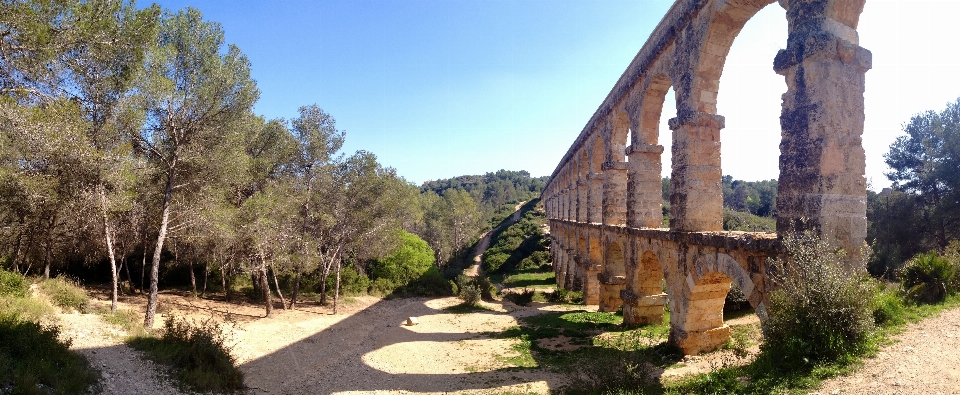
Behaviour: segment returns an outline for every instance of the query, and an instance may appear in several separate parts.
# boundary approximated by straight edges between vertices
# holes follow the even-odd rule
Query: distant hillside
[[[500,170],[482,175],[467,175],[444,179],[425,182],[421,187],[421,192],[432,191],[440,195],[448,189],[461,189],[467,191],[478,203],[491,211],[505,204],[531,200],[539,196],[549,177],[531,177],[529,171],[516,171]]]

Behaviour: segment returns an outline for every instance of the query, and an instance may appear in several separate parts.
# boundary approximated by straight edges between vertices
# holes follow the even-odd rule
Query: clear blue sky
[[[538,0],[452,0],[221,1],[180,0],[158,2],[172,11],[192,5],[203,12],[205,19],[222,23],[228,43],[236,44],[250,58],[261,95],[255,111],[268,118],[295,118],[299,106],[315,103],[334,116],[347,137],[346,151],[368,150],[411,182],[507,169],[530,171],[534,176],[549,175],[673,1],[661,0],[548,1]],[[911,115],[930,109],[939,110],[960,96],[960,56],[952,48],[960,28],[952,19],[960,13],[960,2],[952,0],[868,0],[859,26],[861,45],[874,52],[874,69],[867,73],[865,148],[867,152],[867,175],[876,189],[890,184],[882,174],[887,170],[882,157]],[[724,174],[747,180],[777,178],[780,96],[785,90],[783,78],[772,72],[772,58],[787,40],[783,9],[775,3],[749,22],[733,45],[721,82],[718,113],[728,118],[721,136]],[[660,141],[669,153],[669,129],[662,126]],[[662,117],[664,122],[674,114],[671,106]],[[665,174],[669,174],[669,155],[664,155]]]

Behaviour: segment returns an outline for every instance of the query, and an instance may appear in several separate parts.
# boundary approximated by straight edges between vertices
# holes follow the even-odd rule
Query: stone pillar
[[[664,147],[660,145],[644,144],[633,144],[627,150],[628,161],[627,204],[627,226],[657,228],[661,227],[662,221],[662,187],[661,174],[662,168],[661,157]]]
[[[575,291],[583,290],[583,282],[582,271],[580,267],[580,257],[575,249],[569,248],[567,250],[568,259],[567,270],[567,277],[565,281],[569,284],[568,289]]]
[[[587,222],[588,203],[589,195],[588,183],[587,180],[580,179],[577,184],[577,215],[576,217],[578,222]]]
[[[622,225],[626,224],[626,212],[627,172],[626,163],[622,162],[605,162],[602,166],[602,170],[604,175],[603,190],[602,216],[603,224],[608,225]]]
[[[666,293],[662,293],[649,295],[638,295],[629,290],[622,290],[620,295],[623,305],[623,313],[624,323],[629,326],[635,326],[662,323],[664,314],[664,307],[667,303],[668,297]]]
[[[558,244],[554,244],[555,248],[552,246],[554,257],[554,268],[556,276],[556,281],[559,288],[567,289],[566,286],[566,276],[567,272],[566,259],[566,255],[563,248]]]
[[[577,199],[575,186],[566,190],[567,194],[567,210],[565,214],[567,220],[572,221],[576,221]]]
[[[603,173],[590,173],[587,180],[588,184],[588,197],[587,222],[594,223],[603,223],[603,213],[602,209],[603,205]]]
[[[671,314],[671,329],[669,337],[669,341],[679,347],[685,355],[694,355],[715,350],[723,346],[729,338],[731,333],[730,327],[723,322],[723,309],[725,297],[730,288],[731,280],[723,275],[713,273],[694,281],[693,274],[687,274],[684,283],[672,289],[680,290],[670,302]]]
[[[724,126],[724,117],[696,111],[687,111],[668,121],[673,134],[671,186],[671,213],[670,230],[687,231],[722,231],[722,176],[720,164],[720,131]]]
[[[812,229],[833,245],[847,250],[850,264],[862,263],[861,249],[866,235],[866,201],[865,156],[861,140],[864,124],[864,104],[865,74],[872,66],[872,52],[859,46],[855,28],[863,3],[837,4],[830,3],[825,10],[813,10],[803,1],[781,1],[786,7],[790,29],[787,48],[778,53],[774,62],[774,70],[785,77],[788,89],[783,98],[781,121],[782,133],[777,208],[777,230],[780,234],[795,230]]]
[[[583,285],[583,296],[585,305],[599,305],[600,301],[600,294],[601,288],[598,276],[601,273],[597,265],[591,265],[587,264],[583,268],[582,272],[585,278]]]
[[[621,293],[625,288],[625,276],[610,276],[600,272],[597,277],[600,289],[599,292],[599,311],[606,312],[616,312],[623,304],[621,298]]]
[[[560,190],[559,197],[559,210],[560,208],[559,218],[565,220],[569,220],[568,214],[569,210],[568,209],[569,198],[568,200],[568,190],[565,188]]]

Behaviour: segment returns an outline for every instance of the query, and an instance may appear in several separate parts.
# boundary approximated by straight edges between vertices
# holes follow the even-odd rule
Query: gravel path
[[[864,366],[851,375],[828,380],[815,394],[960,394],[960,309],[953,309],[911,325],[902,333],[894,337],[895,343],[883,347],[876,357],[865,361]]]
[[[71,349],[75,350],[86,356],[92,365],[101,371],[101,377],[99,384],[102,389],[102,394],[110,395],[133,394],[181,394],[169,380],[159,374],[156,366],[152,362],[141,357],[140,353],[125,345],[122,340],[126,334],[112,325],[104,322],[97,314],[59,314],[62,337],[72,339]]]

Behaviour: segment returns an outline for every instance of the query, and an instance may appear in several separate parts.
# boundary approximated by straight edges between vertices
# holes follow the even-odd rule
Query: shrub
[[[896,290],[885,289],[881,286],[877,291],[874,301],[873,317],[875,325],[884,327],[905,324],[904,315],[906,309],[901,298]]]
[[[582,292],[564,290],[566,289],[556,288],[547,298],[547,300],[552,303],[579,304],[583,302]]]
[[[876,288],[861,268],[855,268],[844,263],[844,252],[836,252],[825,242],[807,232],[802,234],[786,235],[783,240],[789,258],[773,260],[771,278],[779,288],[771,293],[762,351],[775,360],[788,370],[808,366],[821,362],[837,361],[844,357],[865,351],[869,343],[869,336],[874,328],[873,306]]]
[[[36,298],[28,297],[19,298],[13,297],[0,296],[0,312],[16,317],[22,320],[34,322],[39,322],[56,314],[56,309],[44,301]]]
[[[23,276],[18,273],[13,272],[0,269],[0,296],[5,296],[22,298],[27,296],[29,291],[29,281]]]
[[[524,289],[524,291],[520,293],[516,293],[510,292],[505,294],[504,298],[508,299],[514,303],[520,306],[528,306],[533,300],[535,295],[535,291],[531,289]]]
[[[371,268],[371,275],[374,279],[385,278],[396,284],[404,285],[421,277],[434,266],[435,259],[434,252],[426,242],[416,235],[399,229],[400,246],[388,256],[375,262]]]
[[[73,309],[79,312],[84,312],[89,303],[89,297],[85,290],[79,287],[75,281],[62,277],[50,279],[40,282],[40,288],[51,300],[53,304],[64,309]]]
[[[409,282],[405,289],[407,294],[419,296],[447,296],[453,294],[450,286],[450,282],[446,280],[437,268],[431,265],[429,269],[418,278]]]
[[[749,301],[740,288],[733,282],[725,298],[724,309],[725,312],[731,312],[740,311],[751,307]]]
[[[916,256],[906,263],[904,267],[899,270],[898,275],[901,280],[901,285],[909,298],[919,303],[937,303],[943,301],[947,295],[956,291],[954,284],[958,268],[947,259],[931,251]]]
[[[468,284],[461,287],[458,296],[465,304],[470,305],[477,305],[481,299],[481,292],[480,288],[476,285],[472,284]]]
[[[341,295],[353,296],[367,293],[371,283],[368,277],[360,273],[353,267],[349,265],[340,268],[340,291]],[[333,295],[336,288],[336,274],[332,270],[327,279],[327,286],[326,290],[329,295]]]
[[[160,337],[135,337],[128,342],[131,346],[146,353],[149,358],[159,363],[169,366],[172,374],[183,386],[193,391],[204,392],[233,392],[243,388],[243,373],[237,368],[235,359],[230,353],[226,335],[217,323],[211,320],[195,325],[181,318],[171,316],[166,320]]]
[[[18,394],[51,393],[77,394],[89,392],[99,379],[99,374],[82,355],[69,350],[70,341],[59,341],[60,329],[52,325],[44,325],[28,321],[23,321],[10,314],[5,314],[0,317],[0,392]]]

